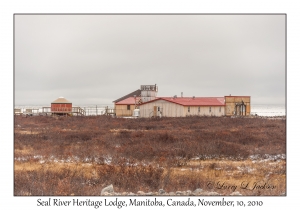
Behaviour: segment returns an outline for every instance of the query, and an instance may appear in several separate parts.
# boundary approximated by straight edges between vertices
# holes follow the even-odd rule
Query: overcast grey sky
[[[250,95],[252,104],[285,104],[285,15],[15,15],[14,25],[15,31],[15,105],[47,105],[62,95],[75,105],[96,104],[112,104],[112,101],[140,88],[140,85],[158,84],[158,96],[168,96],[179,95],[182,91],[185,96],[198,96]]]

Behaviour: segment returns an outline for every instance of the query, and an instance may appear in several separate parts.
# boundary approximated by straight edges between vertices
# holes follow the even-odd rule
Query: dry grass
[[[212,191],[217,192],[223,195],[228,195],[233,192],[238,191],[244,195],[279,195],[285,192],[285,182],[286,178],[285,169],[285,161],[269,161],[254,163],[250,160],[240,161],[232,161],[228,160],[222,161],[211,160],[203,161],[199,160],[197,161],[192,161],[184,167],[158,168],[151,166],[126,166],[121,164],[112,166],[110,165],[101,165],[85,163],[55,163],[41,164],[38,162],[30,162],[22,163],[15,161],[15,178],[20,182],[24,181],[24,177],[31,177],[30,182],[34,181],[37,189],[43,188],[43,194],[52,195],[99,195],[102,188],[111,183],[115,185],[115,190],[120,192],[127,191],[131,191],[136,192],[140,190],[145,191],[157,191],[160,187],[168,191],[176,191],[193,190],[197,188],[201,188],[207,191]],[[276,187],[273,189],[252,189],[256,182],[260,184],[266,183]],[[62,186],[58,185],[62,180],[69,183],[69,190],[61,190]],[[74,185],[85,186],[86,191],[78,191],[78,188],[70,187]],[[28,190],[28,182],[18,190],[24,192],[27,187]],[[31,189],[31,195],[41,195],[38,191]],[[47,187],[47,182],[51,182],[52,191],[48,191]],[[246,189],[242,189],[242,184],[246,182],[250,184]],[[213,182],[213,186],[208,184]],[[56,180],[52,179],[56,176]]]
[[[227,195],[231,193],[233,189],[218,189],[218,183],[224,183],[229,186],[239,186],[244,182],[249,182],[249,186],[259,181],[277,186],[272,190],[234,190],[246,195],[279,195],[285,192],[286,175],[285,160],[277,161],[253,161],[249,159],[250,155],[279,154],[285,154],[286,142],[285,136],[286,130],[285,120],[271,120],[265,119],[200,117],[147,119],[120,119],[103,116],[93,117],[62,117],[54,118],[42,116],[24,118],[15,116],[15,137],[14,141],[15,151],[15,195],[99,195],[102,188],[112,183],[117,191],[156,191],[161,188],[167,191],[192,190],[199,188]],[[215,184],[212,188],[207,185],[211,182]]]
[[[211,160],[199,161],[190,161],[186,167],[178,168],[172,168],[169,173],[170,179],[173,180],[169,187],[169,190],[176,190],[172,186],[177,186],[181,182],[183,183],[182,188],[190,189],[194,187],[194,183],[198,183],[200,188],[210,191],[214,191],[224,195],[228,195],[234,191],[238,191],[244,195],[279,195],[285,192],[286,184],[286,161],[265,161],[252,163],[254,162],[250,160],[237,161],[225,160]],[[276,188],[271,190],[260,190],[256,189],[252,190],[254,185],[256,182],[261,185],[261,184],[266,182],[270,185],[276,186]],[[242,183],[249,183],[247,189],[242,189]],[[214,183],[213,187],[208,184],[210,183]],[[232,186],[237,186],[233,191]],[[224,187],[220,186],[224,183]],[[188,182],[183,182],[184,179]],[[232,188],[228,189],[229,185]],[[166,177],[167,172],[165,174]]]
[[[152,167],[154,166],[139,166],[129,167],[121,164],[117,165],[104,165],[75,163],[57,163],[41,164],[37,162],[27,163],[19,163],[15,162],[15,195],[95,195],[100,195],[101,189],[112,182],[116,191],[125,191],[152,190],[158,188],[163,169]]]

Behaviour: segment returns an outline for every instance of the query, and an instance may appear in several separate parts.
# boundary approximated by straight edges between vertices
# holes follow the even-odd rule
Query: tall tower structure
[[[142,103],[144,103],[155,99],[158,91],[158,87],[155,83],[155,85],[141,85],[141,97]]]

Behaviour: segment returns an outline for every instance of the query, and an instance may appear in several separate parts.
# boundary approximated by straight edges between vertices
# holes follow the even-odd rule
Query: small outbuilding
[[[137,108],[140,98],[141,97],[129,97],[121,101],[115,103],[115,110],[116,116],[120,116],[122,117],[127,116],[131,116],[133,115],[133,111]]]
[[[132,116],[133,112],[133,111],[139,103],[140,98],[141,94],[141,90],[137,89],[139,90],[137,90],[122,97],[114,101],[113,101],[115,106],[114,107],[114,111],[115,115],[121,117],[125,117]]]
[[[52,102],[51,105],[51,112],[55,114],[67,114],[72,113],[72,102],[69,101],[63,97],[59,97],[59,98]]]

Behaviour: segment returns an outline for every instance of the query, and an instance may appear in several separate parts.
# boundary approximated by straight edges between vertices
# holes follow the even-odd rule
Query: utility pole
[[[136,95],[134,95],[135,103],[135,110],[136,108]]]

